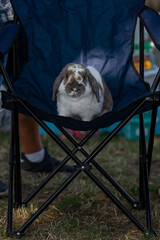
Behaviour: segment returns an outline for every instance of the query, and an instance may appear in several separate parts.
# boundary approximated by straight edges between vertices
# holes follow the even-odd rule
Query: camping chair
[[[156,12],[145,6],[144,0],[74,0],[47,0],[43,1],[31,0],[12,0],[12,4],[19,23],[11,23],[5,26],[0,32],[1,36],[0,50],[2,55],[7,52],[21,29],[25,30],[28,41],[28,60],[20,74],[18,68],[18,58],[16,54],[18,50],[18,44],[15,40],[14,51],[14,70],[15,78],[11,81],[4,67],[0,65],[1,71],[8,87],[8,91],[2,91],[3,107],[12,110],[11,148],[9,164],[10,164],[8,219],[7,232],[10,237],[14,234],[21,237],[24,232],[32,223],[59,195],[80,173],[84,172],[143,233],[147,235],[152,234],[157,235],[152,226],[149,190],[148,182],[151,164],[157,109],[160,103],[159,98],[160,92],[156,91],[160,78],[160,70],[157,75],[151,87],[144,80],[144,25],[157,48],[160,48],[160,17]],[[64,66],[71,62],[93,66],[102,74],[112,94],[114,103],[113,110],[89,122],[63,117],[57,115],[56,103],[52,102],[52,90],[53,82]],[[56,169],[46,177],[43,181],[26,199],[22,201],[21,190],[19,138],[18,131],[18,112],[32,117],[63,150],[68,155]],[[129,121],[135,114],[139,114],[140,122],[140,150],[139,159],[140,171],[139,184],[140,192],[139,201],[133,199],[100,165],[95,159],[97,155]],[[19,207],[25,206],[56,173],[67,163],[70,158],[75,162],[75,170],[25,223],[17,230],[13,232],[13,206]],[[95,175],[92,169],[92,165],[106,178],[135,209],[146,209],[146,227],[141,223],[113,194]],[[96,148],[90,155],[84,150],[83,146],[99,128],[107,127],[117,122],[121,122],[115,128]],[[137,18],[140,18],[140,74],[135,68],[132,61],[134,34]],[[152,109],[151,129],[147,150],[144,129],[143,113]],[[71,149],[46,125],[44,121],[52,122],[72,143],[76,148]],[[89,131],[85,137],[79,143],[67,132],[66,128],[74,130]],[[78,150],[86,157],[85,161],[81,161],[75,154]],[[15,192],[13,200],[13,189]]]

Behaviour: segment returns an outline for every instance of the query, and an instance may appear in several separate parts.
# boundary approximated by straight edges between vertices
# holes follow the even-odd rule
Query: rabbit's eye
[[[66,78],[68,78],[68,72],[66,75]]]

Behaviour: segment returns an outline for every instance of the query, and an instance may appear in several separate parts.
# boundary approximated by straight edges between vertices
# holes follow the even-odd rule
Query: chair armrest
[[[0,29],[0,52],[1,54],[5,54],[9,51],[12,46],[15,39],[18,34],[20,29],[20,25],[12,22],[8,23],[7,23],[3,25]]]
[[[139,16],[144,25],[150,36],[156,47],[160,50],[160,18],[159,14],[155,11],[148,7],[145,7],[142,12],[141,12]]]

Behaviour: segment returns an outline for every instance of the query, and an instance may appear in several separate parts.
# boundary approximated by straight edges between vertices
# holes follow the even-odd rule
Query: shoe
[[[8,196],[8,186],[4,183],[0,181],[0,196]]]
[[[25,171],[34,172],[51,172],[57,168],[60,164],[61,162],[51,157],[48,153],[46,149],[47,148],[43,148],[45,149],[45,153],[44,158],[41,162],[37,163],[33,163],[27,159],[24,153],[22,151],[21,156],[21,169]],[[74,172],[74,166],[66,165],[59,171],[70,172]]]

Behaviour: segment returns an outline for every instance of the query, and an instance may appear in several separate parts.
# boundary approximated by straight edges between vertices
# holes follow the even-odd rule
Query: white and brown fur
[[[72,118],[79,119],[83,121],[90,121],[95,118],[107,112],[112,110],[113,102],[111,94],[103,78],[97,70],[91,66],[86,66],[78,64],[71,64],[66,65],[62,71],[59,75],[55,80],[53,87],[53,101],[57,96],[57,110],[59,115]]]

